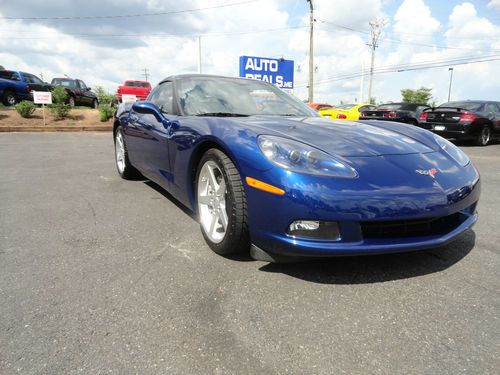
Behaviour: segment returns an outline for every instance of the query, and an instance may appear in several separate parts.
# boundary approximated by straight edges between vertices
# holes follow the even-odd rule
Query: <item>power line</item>
[[[488,56],[479,56],[475,58],[471,58],[467,60],[463,59],[454,59],[438,61],[434,63],[426,63],[428,64],[420,63],[410,64],[392,65],[380,67],[374,70],[375,74],[389,73],[411,71],[429,69],[449,66],[452,65],[462,65],[494,61],[500,60],[500,54]],[[316,85],[326,84],[332,82],[355,78],[368,75],[369,73],[352,72],[330,77],[316,81]],[[296,83],[295,87],[303,87],[307,85],[306,83]]]
[[[207,37],[228,36],[252,34],[283,31],[306,28],[309,26],[297,25],[299,26],[294,26],[266,29],[229,32],[219,32],[197,33],[166,33],[150,34],[152,33],[144,34],[96,34],[74,33],[62,33],[64,35],[79,37],[86,39],[124,39],[147,38],[164,38],[187,37],[196,37],[200,36]],[[44,33],[51,35],[41,37],[37,36],[33,37],[25,36],[18,37],[0,36],[0,39],[19,40],[39,40],[57,38],[61,38],[61,33],[56,32],[46,32]],[[25,31],[27,33],[31,33],[40,34],[44,32],[30,31],[31,32]]]
[[[0,19],[15,20],[84,20],[105,19],[128,18],[159,16],[175,14],[194,12],[220,8],[229,7],[245,4],[256,2],[261,0],[247,0],[238,2],[226,4],[221,4],[208,7],[188,9],[184,10],[172,11],[149,13],[136,14],[116,15],[88,16],[73,16],[51,17],[17,17],[1,16]]]
[[[419,42],[407,41],[401,39],[385,38],[380,39],[385,42],[400,44],[411,45],[440,49],[471,50],[476,51],[479,49],[473,48],[464,47],[456,46],[446,46],[435,44],[431,44]],[[366,35],[371,35],[370,31],[361,30],[327,21],[316,19],[324,24],[331,25],[338,28]],[[332,32],[333,30],[326,28],[321,28],[320,30],[328,32]],[[490,41],[496,38],[489,38]],[[422,34],[414,34],[417,35],[424,35]],[[498,49],[494,51],[500,51]]]

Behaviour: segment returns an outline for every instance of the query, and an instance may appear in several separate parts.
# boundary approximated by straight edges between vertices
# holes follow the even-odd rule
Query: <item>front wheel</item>
[[[9,90],[5,91],[2,100],[3,104],[7,106],[11,106],[16,104],[17,100],[16,94],[12,91]]]
[[[206,241],[212,250],[218,254],[225,255],[249,251],[250,243],[248,231],[246,199],[243,184],[238,171],[229,157],[219,149],[210,149],[203,156],[199,164],[196,181],[197,205],[201,230]]]
[[[72,96],[70,96],[69,99],[69,103],[70,107],[73,107],[71,108],[75,107],[75,98]]]
[[[94,99],[92,102],[92,108],[97,109],[98,109],[99,105],[98,101],[96,100],[98,99]]]
[[[480,146],[485,146],[490,142],[491,136],[491,130],[489,126],[487,125],[485,125],[477,137],[475,143]]]

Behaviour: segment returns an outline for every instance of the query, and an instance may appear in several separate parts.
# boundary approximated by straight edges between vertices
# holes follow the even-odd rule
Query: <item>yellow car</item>
[[[330,118],[336,120],[340,119],[345,120],[359,120],[360,113],[365,111],[372,110],[377,106],[369,104],[346,104],[348,105],[343,105],[336,107],[332,109],[327,109],[319,110],[319,115],[326,118]]]

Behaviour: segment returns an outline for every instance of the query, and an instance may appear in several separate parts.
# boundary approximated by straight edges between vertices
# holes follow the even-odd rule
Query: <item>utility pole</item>
[[[201,48],[201,36],[198,36],[198,73],[200,74],[202,73],[202,69]]]
[[[314,52],[313,43],[313,31],[314,17],[314,13],[313,0],[306,0],[309,2],[310,10],[310,33],[309,56],[309,76],[308,97],[308,101],[312,104],[314,95],[313,84],[314,65],[313,56]]]
[[[363,60],[361,63],[361,79],[360,84],[359,99],[358,104],[360,104],[364,103],[363,100],[364,83],[365,65]]]
[[[453,72],[453,67],[450,67],[448,70],[450,71],[450,75],[449,88],[448,98],[448,102],[450,101],[451,93],[452,84]]]
[[[145,81],[149,81],[148,80],[149,75],[148,70],[149,72],[148,68],[145,68],[141,70],[145,73],[141,74],[145,77]]]
[[[371,27],[371,41],[367,44],[371,49],[371,59],[370,74],[369,87],[368,98],[368,102],[371,103],[374,68],[375,56],[375,51],[378,46],[377,42],[381,33],[381,28],[386,23],[382,20],[376,20],[368,23]]]

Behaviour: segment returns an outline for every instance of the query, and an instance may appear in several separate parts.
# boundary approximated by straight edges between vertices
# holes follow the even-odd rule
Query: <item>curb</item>
[[[0,132],[81,132],[85,131],[96,132],[105,132],[109,131],[111,132],[113,128],[112,125],[105,125],[101,126],[4,126],[0,126]]]

